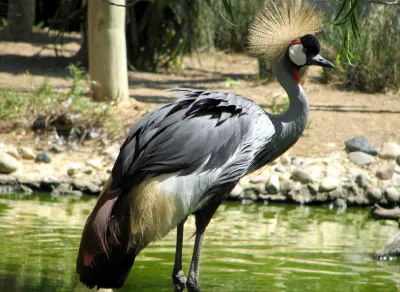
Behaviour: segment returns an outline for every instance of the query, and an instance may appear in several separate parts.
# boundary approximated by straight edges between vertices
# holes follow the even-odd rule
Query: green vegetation
[[[27,73],[27,77],[31,79],[32,89],[27,91],[18,91],[14,89],[0,89],[0,121],[17,120],[30,124],[39,117],[43,117],[46,121],[47,118],[54,119],[62,115],[73,116],[79,121],[79,125],[89,129],[93,127],[98,127],[103,125],[113,119],[112,114],[115,108],[116,102],[95,102],[86,96],[87,89],[84,85],[85,81],[84,70],[79,64],[70,64],[67,68],[71,77],[71,85],[64,88],[56,88],[50,84],[46,76],[40,85],[36,85],[31,75]]]
[[[369,15],[361,20],[361,27],[362,37],[354,47],[353,50],[354,59],[351,64],[343,64],[343,62],[337,62],[337,70],[324,70],[324,78],[325,82],[333,82],[343,87],[372,93],[392,91],[397,92],[400,88],[400,52],[398,48],[400,47],[400,9],[392,6],[379,6],[371,5]],[[335,58],[336,53],[340,51],[343,45],[343,40],[340,36],[342,32],[342,28],[337,26],[330,25],[324,34],[325,46],[330,47],[329,56],[324,49],[324,56],[331,59]]]
[[[269,107],[269,111],[274,114],[281,114],[285,112],[289,107],[289,99],[287,95],[286,94],[282,94],[274,97],[270,106]]]

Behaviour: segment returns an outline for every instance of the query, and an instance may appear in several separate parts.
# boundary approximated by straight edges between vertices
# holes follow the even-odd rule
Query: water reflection
[[[396,223],[373,222],[367,218],[368,211],[364,209],[351,209],[340,215],[336,210],[314,207],[250,205],[246,206],[230,203],[221,206],[206,232],[201,268],[201,284],[204,291],[393,291],[397,291],[400,286],[399,266],[397,262],[386,263],[372,261],[371,254],[381,247],[397,229]],[[88,291],[79,282],[75,273],[75,260],[82,227],[96,200],[89,197],[81,199],[71,197],[53,198],[46,196],[15,196],[0,197],[0,291]],[[170,276],[172,268],[175,239],[174,231],[163,240],[152,245],[139,255],[127,283],[121,291],[172,291]],[[183,258],[186,271],[189,266],[193,243],[194,221],[191,217],[186,225]]]

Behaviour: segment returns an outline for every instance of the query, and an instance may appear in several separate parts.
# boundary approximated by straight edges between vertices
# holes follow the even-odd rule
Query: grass
[[[354,49],[353,54],[355,58],[351,64],[343,64],[339,58],[336,63],[337,70],[324,70],[324,80],[327,82],[332,82],[349,89],[358,90],[371,93],[391,91],[396,94],[400,88],[400,49],[400,8],[391,6],[379,6],[371,5],[369,14],[361,20],[361,38],[357,43],[353,39]],[[335,59],[336,53],[340,51],[343,45],[342,28],[332,25],[327,27],[324,37],[325,47],[331,48],[327,54],[325,49],[323,54],[328,58]]]
[[[42,83],[37,86],[28,72],[27,75],[31,80],[31,89],[27,91],[18,91],[14,89],[0,89],[0,121],[20,121],[27,126],[31,126],[36,119],[40,118],[47,119],[51,117],[58,117],[64,115],[70,119],[77,125],[86,129],[90,129],[104,126],[105,124],[114,122],[113,113],[118,101],[99,102],[95,102],[86,96],[87,89],[84,69],[78,64],[70,64],[67,68],[70,75],[71,84],[65,88],[56,88],[50,84],[49,80],[46,76]],[[52,130],[46,128],[45,130]]]

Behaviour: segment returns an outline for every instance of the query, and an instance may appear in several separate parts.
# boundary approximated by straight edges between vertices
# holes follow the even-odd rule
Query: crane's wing
[[[212,169],[224,167],[227,162],[242,146],[244,138],[251,128],[252,119],[256,119],[255,114],[261,115],[261,109],[251,101],[237,95],[217,92],[205,92],[197,90],[178,89],[174,91],[185,95],[173,104],[169,104],[151,113],[134,126],[122,147],[118,158],[113,169],[113,182],[112,187],[126,190],[148,178],[162,174],[178,172],[182,176],[198,171],[206,171]]]

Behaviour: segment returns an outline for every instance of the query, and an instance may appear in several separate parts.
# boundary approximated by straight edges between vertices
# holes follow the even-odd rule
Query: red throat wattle
[[[292,77],[293,77],[298,85],[300,82],[300,70],[296,68],[293,68],[291,72]]]

